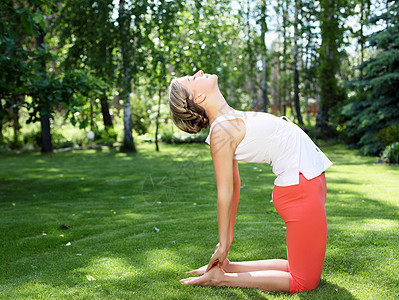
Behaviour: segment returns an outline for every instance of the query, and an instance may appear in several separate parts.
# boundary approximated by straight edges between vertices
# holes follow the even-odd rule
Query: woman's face
[[[185,88],[190,91],[191,91],[194,96],[194,98],[201,94],[209,95],[217,86],[217,82],[218,78],[217,75],[205,74],[200,70],[191,76],[185,76],[178,79],[179,83]]]

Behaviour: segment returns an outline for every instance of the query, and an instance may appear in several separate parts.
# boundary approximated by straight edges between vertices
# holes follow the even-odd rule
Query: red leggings
[[[320,280],[325,256],[327,237],[327,226],[325,209],[326,191],[326,180],[324,173],[314,179],[308,180],[300,173],[299,184],[285,187],[275,186],[273,190],[273,203],[279,215],[285,220],[287,237],[286,238],[288,261],[287,270],[290,274],[289,288],[291,293],[314,289],[316,288]]]

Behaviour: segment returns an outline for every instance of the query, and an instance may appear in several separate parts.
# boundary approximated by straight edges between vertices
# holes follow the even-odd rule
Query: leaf
[[[90,281],[95,281],[96,280],[93,276],[89,275],[86,275],[87,280]]]
[[[62,224],[61,226],[60,224],[60,229],[71,229],[72,227],[71,226],[66,224]]]
[[[33,16],[33,21],[38,24],[43,25],[40,23],[43,23],[43,16],[40,10],[38,9],[37,9]]]

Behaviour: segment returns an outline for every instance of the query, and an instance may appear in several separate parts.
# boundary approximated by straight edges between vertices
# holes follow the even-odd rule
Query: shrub
[[[162,135],[161,136],[160,140],[163,142],[168,143],[178,144],[185,143],[203,143],[207,137],[208,133],[207,131],[200,131],[202,132],[196,134],[180,133],[182,134],[174,133],[166,133]]]
[[[54,132],[50,135],[52,135],[52,140],[53,148],[56,149],[72,147],[74,146],[74,143],[63,136],[61,133]]]
[[[41,147],[41,131],[31,131],[33,132],[26,133],[23,137],[23,143],[26,145],[31,145],[36,149],[37,149]]]
[[[0,142],[0,153],[6,153],[11,151],[11,150],[8,146],[8,145],[2,142]]]
[[[95,134],[94,140],[97,144],[111,146],[115,143],[117,139],[117,135],[116,131],[112,128],[106,128],[102,130],[97,129],[93,130]]]
[[[385,145],[390,145],[394,143],[399,141],[399,124],[395,124],[397,125],[392,125],[392,126],[381,129],[377,135],[376,136],[377,139]]]
[[[41,148],[42,141],[41,140],[41,131],[33,131],[24,135],[23,140],[24,145],[28,147],[24,147],[27,149],[33,150]],[[74,142],[66,138],[60,133],[56,132],[52,132],[51,134],[52,144],[54,149],[65,148],[74,146]],[[33,149],[29,147],[29,145],[33,146]]]
[[[381,156],[381,158],[384,162],[394,164],[398,164],[399,162],[399,142],[396,142],[386,147]]]

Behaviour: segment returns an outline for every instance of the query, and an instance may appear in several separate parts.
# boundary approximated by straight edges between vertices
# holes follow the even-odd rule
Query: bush
[[[2,142],[0,142],[0,153],[6,153],[11,151],[11,150],[8,145]]]
[[[54,132],[50,135],[52,135],[52,144],[54,149],[56,149],[72,147],[74,146],[74,143],[70,140],[66,139],[61,133]]]
[[[116,131],[112,128],[106,128],[102,130],[97,129],[93,130],[95,135],[94,140],[97,144],[111,146],[115,143],[117,139],[117,135]]]
[[[28,147],[24,147],[31,150],[37,149],[40,149],[42,144],[41,139],[41,131],[34,131],[24,135],[23,140],[24,145]],[[52,144],[54,149],[58,149],[62,148],[73,147],[74,143],[66,138],[60,133],[54,132],[51,133]],[[33,146],[33,149],[29,147],[29,145]]]
[[[392,126],[381,129],[377,135],[376,136],[377,139],[385,145],[390,145],[396,142],[399,142],[399,124],[395,124],[397,125],[392,125]]]
[[[162,135],[161,134],[160,140],[163,142],[171,144],[193,143],[203,143],[207,137],[208,133],[207,131],[200,131],[202,132],[196,134],[180,133],[182,134],[174,133],[166,133]]]
[[[384,162],[394,164],[398,164],[399,162],[399,142],[396,142],[386,147],[381,156],[381,158]]]
[[[39,149],[41,146],[41,131],[33,131],[28,133],[23,136],[23,144],[26,145],[31,145],[35,148],[33,149]]]

